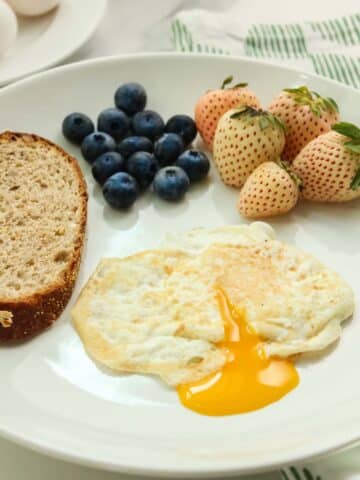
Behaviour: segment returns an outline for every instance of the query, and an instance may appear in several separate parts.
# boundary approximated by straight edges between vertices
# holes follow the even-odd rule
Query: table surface
[[[108,0],[108,9],[100,25],[92,39],[66,62],[78,61],[83,59],[115,54],[137,52],[149,49],[147,35],[154,31],[153,27],[173,14],[178,10],[195,6],[217,8],[224,8],[226,4],[230,5],[234,0],[159,0],[151,2],[151,8],[146,8],[146,15],[144,15],[144,5],[147,0]],[[39,454],[14,444],[4,439],[0,439],[0,451],[1,479],[12,480],[61,480],[69,478],[79,480],[127,480],[135,478],[114,473],[104,472],[68,463]],[[280,480],[280,476],[277,472],[247,477],[253,480]],[[335,467],[335,458],[328,461]]]

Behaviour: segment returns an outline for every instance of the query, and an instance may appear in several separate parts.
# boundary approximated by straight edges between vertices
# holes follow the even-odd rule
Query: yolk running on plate
[[[261,408],[278,400],[298,385],[299,376],[291,361],[267,357],[263,349],[261,339],[251,328],[247,323],[244,313],[231,304],[224,292],[219,291],[218,299],[225,328],[224,340],[217,345],[226,349],[230,352],[232,358],[218,371],[199,381],[180,385],[178,389],[179,398],[184,406],[201,414],[215,416],[235,414],[247,412]]]

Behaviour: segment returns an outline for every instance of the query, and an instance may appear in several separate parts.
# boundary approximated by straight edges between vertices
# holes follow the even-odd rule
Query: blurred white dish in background
[[[15,15],[11,8],[2,0],[0,0],[0,57],[4,54],[15,41],[17,34],[18,29],[17,20]]]
[[[7,55],[0,57],[0,86],[35,72],[55,65],[73,53],[89,39],[101,21],[107,5],[107,0],[61,0],[56,8],[46,14],[39,16],[18,16],[19,27],[17,38],[13,46]],[[32,3],[40,3],[45,0],[32,0]],[[0,27],[0,39],[2,33]]]
[[[29,16],[33,16],[42,15],[48,12],[54,8],[59,4],[60,0],[6,0],[16,13],[23,15]]]

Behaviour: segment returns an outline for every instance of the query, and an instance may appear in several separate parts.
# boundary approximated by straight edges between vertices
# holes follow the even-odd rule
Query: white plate
[[[91,37],[102,18],[107,4],[107,0],[62,0],[57,8],[45,15],[37,17],[28,17],[18,16],[19,29],[18,36],[15,43],[0,60],[0,86],[11,82],[30,74],[50,67],[60,62],[73,53]]]
[[[213,418],[198,415],[180,406],[176,394],[154,378],[138,375],[110,375],[100,369],[88,358],[70,322],[69,307],[54,327],[34,340],[20,346],[0,348],[1,407],[0,412],[0,429],[2,434],[32,448],[71,460],[115,470],[160,475],[223,475],[268,469],[332,451],[360,439],[360,386],[358,370],[360,363],[360,320],[357,315],[346,326],[339,344],[319,361],[300,365],[301,385],[280,401],[264,409],[244,415]],[[115,212],[105,205],[101,193],[91,177],[88,165],[80,158],[79,151],[63,139],[60,130],[62,118],[71,111],[83,111],[95,118],[99,110],[112,104],[114,91],[119,84],[131,80],[143,82],[149,94],[149,107],[160,111],[165,118],[174,113],[192,112],[195,101],[206,89],[219,85],[225,76],[233,73],[238,81],[248,81],[266,105],[272,96],[283,88],[303,84],[337,99],[345,120],[358,121],[359,92],[322,78],[239,58],[164,54],[132,56],[89,61],[52,70],[6,88],[0,92],[0,129],[35,132],[56,141],[77,156],[87,179],[90,194],[88,235],[83,264],[71,305],[101,257],[126,254],[152,246],[168,231],[179,231],[201,225],[211,226],[243,222],[234,209],[236,192],[222,185],[213,170],[210,183],[193,188],[185,201],[177,205],[168,205],[145,194],[129,213]],[[359,303],[360,291],[359,270],[360,202],[341,205],[317,205],[303,202],[292,214],[271,221],[281,239],[295,243],[338,270],[354,288]]]

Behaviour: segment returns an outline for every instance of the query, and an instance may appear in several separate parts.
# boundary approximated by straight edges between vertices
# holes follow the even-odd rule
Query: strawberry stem
[[[301,190],[303,189],[302,181],[298,175],[292,170],[290,164],[287,162],[279,158],[276,162],[280,168],[284,169],[288,174],[294,182],[297,187]]]
[[[225,89],[227,85],[229,85],[233,80],[233,76],[231,75],[227,77],[226,77],[222,83],[221,88],[221,89]]]
[[[324,97],[320,96],[316,91],[310,91],[307,86],[303,86],[296,88],[288,88],[283,90],[288,93],[292,96],[296,103],[308,106],[314,114],[316,116],[320,116],[324,111],[337,112],[339,111],[338,106],[332,98],[328,97]]]
[[[236,112],[231,115],[230,118],[235,119],[237,119],[243,116],[248,116],[252,117],[260,115],[260,110],[256,110],[255,108],[243,105],[244,106],[239,106],[236,110]]]
[[[256,109],[252,107],[248,106],[241,106],[229,117],[233,119],[238,119],[243,118],[246,120],[250,120],[256,117],[259,119],[259,126],[262,131],[269,127],[280,129],[285,131],[285,126],[279,118],[269,112],[265,111],[261,109]]]
[[[230,88],[235,89],[240,88],[244,88],[248,86],[248,83],[244,82],[240,83],[235,84],[233,87]]]
[[[227,77],[226,77],[222,83],[221,88],[222,89],[226,89],[227,86],[232,82],[233,82],[234,77],[231,75]],[[243,88],[245,87],[249,84],[247,83],[238,83],[231,87],[228,87],[232,89]]]

